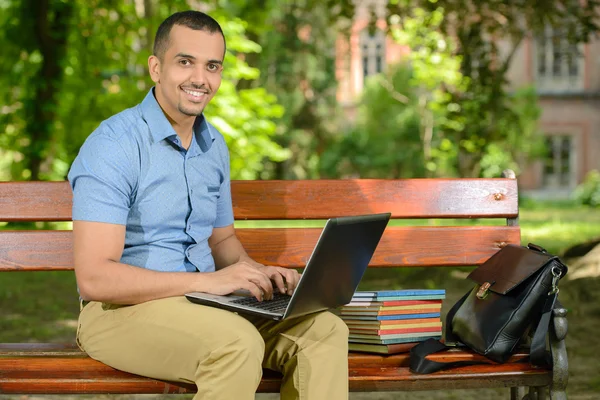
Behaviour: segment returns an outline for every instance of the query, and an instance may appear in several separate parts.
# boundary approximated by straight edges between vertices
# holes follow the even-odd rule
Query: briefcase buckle
[[[487,297],[491,284],[488,282],[484,282],[479,288],[476,295],[477,297],[478,298],[483,300],[484,299]]]

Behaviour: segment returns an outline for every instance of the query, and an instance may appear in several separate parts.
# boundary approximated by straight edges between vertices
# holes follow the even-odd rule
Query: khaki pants
[[[348,398],[347,327],[339,318],[328,312],[277,322],[260,318],[244,317],[228,311],[191,303],[183,297],[172,297],[130,306],[113,306],[96,302],[87,303],[80,313],[77,340],[80,347],[91,357],[117,369],[152,378],[197,384],[198,392],[194,399],[219,399],[234,400],[253,399],[262,374],[262,367],[282,372],[284,376],[280,395],[284,399],[336,400]]]

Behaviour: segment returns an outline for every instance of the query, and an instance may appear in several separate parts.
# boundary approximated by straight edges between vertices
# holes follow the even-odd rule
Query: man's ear
[[[153,82],[155,83],[159,83],[160,81],[160,71],[161,67],[160,60],[155,55],[151,55],[148,59],[148,64],[150,76]]]

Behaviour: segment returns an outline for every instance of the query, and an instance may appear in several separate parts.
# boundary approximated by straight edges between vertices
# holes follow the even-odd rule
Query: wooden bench
[[[324,180],[308,181],[234,181],[232,187],[236,220],[287,220],[324,219],[335,216],[391,212],[394,219],[455,218],[461,219],[486,218],[479,225],[455,226],[396,226],[390,223],[371,262],[370,268],[451,267],[479,265],[507,243],[520,243],[517,181],[513,178],[493,179]],[[565,310],[557,310],[551,329],[551,345],[554,361],[553,369],[534,368],[521,358],[527,354],[522,351],[505,364],[462,367],[429,375],[414,375],[408,369],[408,354],[385,356],[349,353],[349,383],[351,391],[403,391],[502,387],[511,388],[511,398],[544,398],[549,387],[552,398],[564,399],[568,374],[565,344],[566,326]],[[178,383],[158,381],[118,371],[87,357],[73,344],[20,343],[0,345],[0,394],[69,394],[102,393],[129,394],[195,392],[195,386]],[[73,270],[71,231],[6,231],[0,231],[0,272],[16,272]],[[71,192],[67,182],[0,182],[0,221],[69,221],[71,217]],[[238,235],[250,255],[261,263],[291,267],[303,267],[320,233],[320,228],[238,228]],[[266,370],[258,392],[278,392],[281,376]],[[473,360],[482,357],[465,351],[454,350],[445,354],[431,356],[435,360]],[[488,218],[505,219],[507,224],[490,224]],[[465,281],[465,292],[470,285]]]

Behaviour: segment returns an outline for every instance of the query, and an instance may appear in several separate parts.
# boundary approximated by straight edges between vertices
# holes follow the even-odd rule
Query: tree
[[[0,157],[12,164],[11,174],[3,179],[63,179],[82,142],[103,119],[140,101],[150,87],[146,61],[150,51],[155,30],[165,17],[178,10],[190,9],[186,0],[174,0],[168,3],[149,0],[142,2],[89,0],[45,0],[41,3],[30,0],[10,0],[0,4],[3,8],[0,20],[5,29],[0,30],[0,43],[6,55],[0,62],[0,83],[10,89],[3,94],[0,121],[5,128],[4,135],[0,135]],[[237,89],[237,81],[258,79],[260,72],[243,61],[246,54],[259,51],[261,47],[245,38],[245,22],[224,9],[215,15],[220,21],[229,40],[222,88],[207,110],[207,115],[224,134],[230,146],[232,158],[232,178],[253,178],[259,176],[265,158],[281,162],[289,154],[272,140],[277,131],[275,121],[284,112],[274,96],[261,88]],[[33,9],[35,20],[30,17]]]
[[[402,20],[398,15],[390,18],[390,31],[396,41],[412,49],[408,55],[407,60],[413,73],[406,90],[413,90],[417,99],[416,103],[419,119],[419,134],[421,141],[424,167],[427,175],[431,175],[435,173],[448,174],[447,161],[456,152],[449,152],[451,146],[449,142],[443,140],[442,127],[456,126],[455,121],[448,120],[448,113],[460,106],[450,101],[449,91],[459,92],[464,90],[467,81],[460,72],[461,58],[455,55],[455,46],[452,40],[444,36],[438,29],[444,18],[443,10],[439,9],[428,12],[420,8],[414,8],[409,16],[405,16]],[[397,90],[403,90],[401,86]]]
[[[2,118],[5,123],[7,136],[2,145],[20,148],[21,154],[13,168],[13,172],[17,172],[20,164],[28,164],[27,173],[20,176],[38,179],[42,163],[45,159],[52,143],[53,123],[57,114],[56,100],[63,77],[63,61],[66,53],[70,19],[73,12],[73,5],[70,1],[32,0],[23,0],[21,4],[8,2],[3,11],[2,26],[6,27],[0,37],[6,52],[0,65],[3,76],[8,79],[3,86],[9,88],[3,100],[9,112],[1,114],[22,113],[23,117],[20,121],[11,121],[7,117]],[[27,132],[25,136],[20,136],[20,132]]]
[[[354,11],[353,1],[348,0],[280,0],[266,16],[265,24],[269,29],[259,26],[254,32],[263,49],[259,56],[250,61],[261,70],[261,78],[253,82],[253,86],[261,86],[275,94],[285,110],[283,117],[278,121],[278,142],[281,146],[290,150],[291,156],[288,160],[265,166],[273,170],[273,176],[280,179],[315,178],[319,176],[319,157],[326,149],[330,139],[338,131],[339,113],[336,96],[337,84],[335,70],[335,44],[339,33],[349,28]]]
[[[465,130],[464,110],[466,106],[479,106],[480,99],[474,98],[472,103],[453,101],[452,93],[466,93],[470,80],[461,73],[461,57],[456,55],[456,46],[452,38],[443,35],[439,29],[444,17],[443,10],[437,9],[432,12],[416,7],[407,16],[390,18],[390,32],[396,41],[412,49],[405,58],[405,64],[392,68],[392,72],[380,74],[369,79],[362,96],[355,127],[334,144],[323,159],[323,170],[330,174],[337,172],[342,174],[386,178],[435,176],[450,176],[455,174],[460,145],[452,141],[454,133]],[[487,176],[499,176],[504,168],[518,169],[514,161],[535,152],[537,131],[535,123],[540,113],[536,103],[537,99],[533,90],[521,90],[511,96],[509,111],[514,120],[504,115],[497,122],[497,129],[505,134],[506,141],[492,142],[484,149],[476,174]],[[346,154],[356,154],[353,158]]]
[[[461,58],[461,73],[466,79],[466,88],[462,90],[447,90],[451,97],[447,104],[457,104],[448,120],[454,123],[446,128],[446,133],[457,146],[456,168],[462,176],[472,176],[481,174],[481,160],[494,143],[502,143],[514,136],[511,132],[518,132],[524,130],[520,124],[522,120],[512,103],[511,95],[507,89],[506,74],[516,51],[525,39],[542,32],[548,26],[560,28],[571,43],[587,42],[599,29],[598,22],[599,0],[542,0],[532,1],[510,0],[390,0],[388,6],[388,18],[391,23],[396,18],[401,21],[419,7],[431,14],[442,9],[444,17],[439,27],[441,33],[456,40],[457,44],[455,55]],[[500,51],[500,39],[509,43],[508,51]]]
[[[339,134],[331,142],[322,156],[321,171],[325,176],[348,178],[404,178],[421,177],[425,175],[424,155],[420,138],[421,122],[418,87],[413,86],[414,71],[406,65],[399,65],[392,68],[390,72],[370,77],[367,81],[357,112],[357,116],[353,126],[347,131]]]

